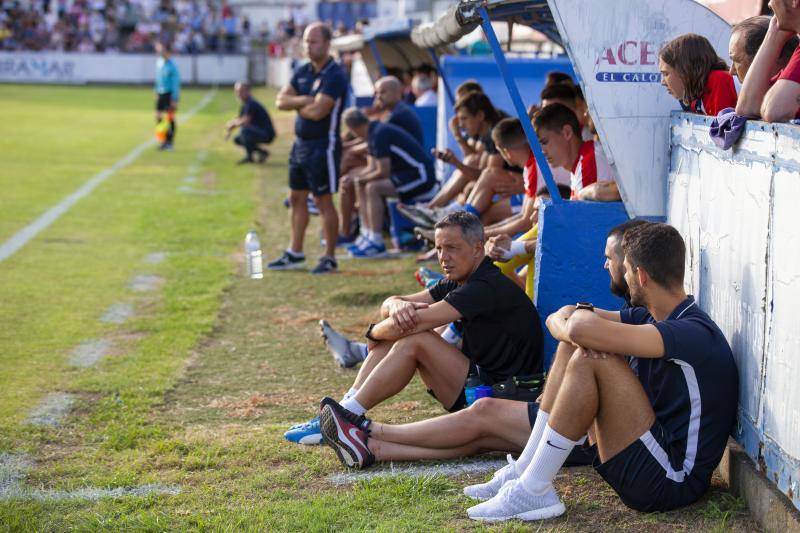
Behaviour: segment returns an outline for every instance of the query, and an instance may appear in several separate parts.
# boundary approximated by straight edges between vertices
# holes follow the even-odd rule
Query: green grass
[[[268,258],[278,254],[286,244],[285,182],[289,132],[278,140],[267,166],[234,167],[239,153],[221,138],[221,126],[237,109],[232,95],[226,89],[188,123],[179,123],[177,151],[165,154],[150,150],[106,182],[0,267],[0,452],[27,453],[35,462],[23,485],[30,490],[127,487],[156,483],[181,487],[179,495],[47,501],[20,498],[0,501],[0,530],[319,530],[416,531],[482,529],[465,518],[461,486],[484,476],[371,479],[346,487],[333,486],[326,478],[342,469],[329,449],[292,446],[281,438],[287,425],[310,417],[320,396],[345,391],[355,373],[335,367],[318,338],[317,321],[324,317],[349,334],[360,334],[385,295],[416,290],[410,258],[397,261],[342,262],[340,275],[312,278],[306,273],[268,273],[261,282],[243,278],[240,245],[248,228],[257,228]],[[0,111],[11,120],[0,121],[0,151],[3,155],[0,237],[2,241],[152,134],[152,96],[148,88],[79,88],[0,86]],[[699,504],[673,513],[644,515],[627,510],[590,469],[575,469],[556,482],[568,506],[567,516],[531,528],[560,530],[753,530],[741,503],[718,486]],[[417,381],[407,390],[372,412],[376,419],[403,422],[442,414]],[[60,428],[36,428],[24,421],[44,393],[67,390],[79,399],[73,413]],[[66,364],[71,351],[84,339],[111,338],[115,352],[93,368],[75,369]],[[116,301],[133,303],[137,318],[121,326],[105,325],[97,320]],[[177,191],[201,150],[207,152],[196,187],[210,194],[187,194]],[[126,285],[138,273],[156,274],[166,281],[156,293],[134,293]],[[312,222],[307,247],[311,264],[317,255],[318,220]],[[184,111],[200,100],[204,90],[187,90],[182,103]],[[279,131],[291,132],[291,116],[273,111]],[[170,253],[162,264],[147,264],[143,258],[156,250]],[[530,527],[508,523],[497,530],[514,531]],[[259,91],[258,96],[270,104],[275,92]]]

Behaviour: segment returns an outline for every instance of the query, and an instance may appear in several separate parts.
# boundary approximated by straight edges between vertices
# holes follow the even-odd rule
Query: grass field
[[[320,343],[316,323],[322,317],[349,333],[358,334],[385,296],[416,290],[411,259],[341,263],[342,274],[315,279],[301,272],[266,275],[260,282],[242,277],[241,241],[249,228],[258,229],[268,259],[286,245],[285,164],[291,137],[291,115],[272,112],[281,135],[266,166],[235,167],[239,153],[222,139],[222,125],[238,108],[230,90],[222,90],[188,122],[180,122],[175,153],[160,153],[151,148],[115,174],[9,259],[0,263],[0,530],[315,530],[458,530],[482,528],[466,519],[462,485],[488,475],[375,478],[340,487],[328,479],[343,470],[330,450],[290,445],[281,438],[287,424],[310,418],[321,395],[342,393],[355,374],[335,367]],[[144,141],[152,132],[152,96],[148,88],[83,88],[0,86],[0,156],[0,243]],[[533,528],[558,530],[747,531],[757,529],[738,500],[717,485],[702,502],[679,512],[648,515],[628,511],[590,469],[576,469],[557,479],[569,513]],[[441,414],[416,381],[405,392],[370,413],[377,419],[401,422]],[[56,426],[33,425],[29,418],[43,397],[58,391],[74,398],[68,416]],[[83,367],[71,364],[77,348],[90,341],[104,341],[108,353],[96,365]],[[154,485],[172,493],[97,497],[98,490],[139,488]],[[135,314],[124,323],[110,324],[99,320],[111,306],[128,304]],[[317,220],[313,222],[306,248],[312,263],[319,253]],[[181,109],[193,108],[208,91],[186,90]],[[152,282],[147,291],[130,282],[143,275]],[[513,531],[529,528],[517,522],[497,529]],[[256,95],[271,104],[275,93],[263,90]]]

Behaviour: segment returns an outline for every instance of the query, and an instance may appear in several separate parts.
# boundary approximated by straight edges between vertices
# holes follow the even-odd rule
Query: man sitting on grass
[[[564,514],[565,509],[551,482],[576,444],[589,432],[598,447],[599,459],[595,468],[629,507],[643,511],[666,511],[696,502],[708,489],[713,471],[720,461],[735,420],[738,396],[738,374],[731,350],[722,332],[683,290],[685,245],[678,231],[665,224],[647,224],[626,233],[623,241],[625,277],[634,307],[618,312],[603,311],[585,303],[566,307],[548,317],[547,328],[560,343],[548,376],[537,420],[522,456],[528,458],[528,463],[517,462],[492,489],[479,495],[490,499],[468,509],[471,519],[486,521],[546,519]],[[622,354],[633,356],[636,372]]]
[[[349,415],[341,406],[328,400],[321,410],[320,417],[325,442],[334,448],[346,466],[364,467],[378,461],[449,459],[493,451],[521,452],[537,423],[538,403],[489,398],[481,398],[468,408],[457,412],[422,421],[396,425],[376,422],[365,419],[363,423]],[[631,220],[614,227],[608,234],[605,250],[605,267],[610,275],[610,292],[625,299],[625,307],[629,307],[628,288],[624,278],[622,242],[625,232],[648,223],[642,220]],[[522,468],[513,477],[520,475],[531,457],[522,456],[517,462],[509,457],[509,464],[499,471],[490,482],[470,487],[466,492],[471,497],[492,497],[519,464]],[[569,459],[570,464],[590,464],[596,455],[596,448],[585,445],[576,449]],[[339,427],[349,438],[339,443]],[[355,428],[355,434],[364,436],[358,439],[349,434],[350,428]],[[340,445],[352,449],[344,454],[339,451]],[[540,421],[537,432],[544,427]]]
[[[354,384],[340,404],[354,417],[359,417],[369,409],[403,390],[417,372],[433,396],[449,411],[461,410],[466,404],[464,385],[469,373],[477,373],[483,382],[490,384],[513,377],[541,373],[543,341],[538,312],[523,291],[501,273],[484,254],[483,229],[478,218],[462,211],[447,216],[436,225],[436,244],[439,260],[446,277],[430,289],[406,296],[392,296],[381,307],[382,321],[370,326],[366,334],[369,344],[369,355],[361,367]],[[463,343],[461,351],[431,330],[461,319],[463,326]],[[314,440],[309,436],[315,430],[319,440],[319,421],[313,419],[306,429],[291,430],[285,435],[287,439],[299,442]]]

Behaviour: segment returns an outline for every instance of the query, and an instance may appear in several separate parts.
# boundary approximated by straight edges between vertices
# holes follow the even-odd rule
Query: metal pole
[[[446,95],[448,96],[450,104],[453,105],[455,104],[455,100],[454,95],[447,79],[441,66],[439,58],[436,52],[435,48],[431,47],[428,49],[433,61],[436,69],[442,81],[445,88]]]
[[[511,74],[503,52],[492,26],[491,21],[485,7],[479,7],[478,11],[481,18],[481,25],[489,43],[506,86],[509,92],[517,114],[525,132],[527,139],[537,161],[553,203],[557,204],[563,201],[534,129],[530,120],[516,84]]]
[[[374,39],[369,39],[369,46],[378,66],[381,77],[387,76],[387,71],[378,50],[377,45]]]

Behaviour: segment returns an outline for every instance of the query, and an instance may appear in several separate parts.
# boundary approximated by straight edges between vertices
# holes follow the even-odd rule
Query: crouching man
[[[392,296],[384,302],[381,309],[383,320],[370,326],[366,334],[369,344],[369,355],[361,367],[355,382],[340,404],[326,397],[321,408],[329,411],[327,437],[343,461],[351,466],[367,466],[370,455],[366,449],[366,433],[361,429],[366,411],[403,390],[417,372],[433,396],[450,412],[466,407],[464,385],[469,373],[476,373],[484,383],[491,384],[517,376],[526,376],[542,372],[543,339],[538,314],[532,302],[518,286],[501,273],[483,251],[483,228],[476,216],[459,211],[447,216],[436,225],[435,238],[439,261],[446,277],[431,288],[408,296]],[[321,441],[319,417],[304,425],[292,429],[285,435],[288,440],[305,443]],[[434,329],[458,320],[463,324],[462,350],[444,340]],[[347,424],[352,425],[337,438],[337,429]]]

